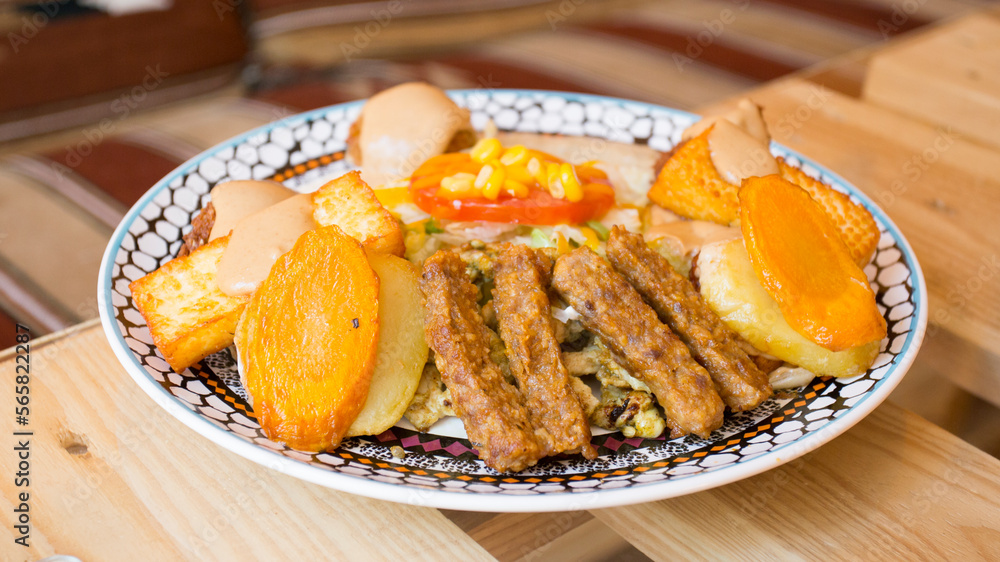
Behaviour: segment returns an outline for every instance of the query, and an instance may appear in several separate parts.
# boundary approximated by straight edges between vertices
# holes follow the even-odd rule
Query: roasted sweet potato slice
[[[862,206],[852,201],[849,196],[810,176],[800,169],[787,163],[782,157],[776,159],[784,179],[801,187],[818,203],[833,221],[840,233],[841,238],[848,247],[854,262],[863,268],[874,256],[881,233],[870,212]]]
[[[254,411],[263,430],[269,438],[300,450],[323,451],[337,446],[365,404],[374,367],[379,329],[378,306],[379,281],[359,243],[335,225],[304,233],[289,252],[281,256],[250,300],[236,331],[236,340],[245,386],[252,398]]]
[[[834,223],[821,207],[806,191],[776,175],[747,178],[739,192],[741,227],[751,262],[763,287],[777,302],[786,321],[797,331],[812,341],[832,351],[839,351],[882,339],[886,334],[886,323],[876,305],[875,296],[864,273],[853,260]]]

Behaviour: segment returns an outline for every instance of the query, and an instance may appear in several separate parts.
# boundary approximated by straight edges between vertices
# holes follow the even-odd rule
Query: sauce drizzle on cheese
[[[779,173],[779,168],[775,159],[769,152],[770,137],[759,107],[748,99],[741,99],[734,110],[724,114],[706,117],[682,132],[682,140],[688,140],[701,134],[711,127],[708,140],[712,162],[723,179],[732,184],[739,186],[744,178]]]
[[[317,227],[313,217],[312,194],[299,194],[288,198],[244,218],[238,222],[232,232],[227,248],[219,262],[216,280],[221,292],[231,296],[247,295],[253,293],[269,273],[273,265],[281,255],[289,251],[302,234]]]
[[[777,162],[765,145],[741,128],[726,120],[721,120],[714,125],[708,135],[708,143],[712,161],[719,174],[729,183],[739,186],[745,178],[762,176],[781,173]]]
[[[210,236],[209,241],[228,235],[242,219],[295,195],[297,193],[279,183],[271,181],[262,181],[244,180],[242,181],[231,181],[218,185],[211,190],[212,203],[215,210],[215,219]]]
[[[650,226],[644,236],[646,240],[650,241],[666,237],[674,238],[682,249],[682,254],[686,254],[707,244],[741,238],[742,234],[740,229],[702,220],[678,220]]]

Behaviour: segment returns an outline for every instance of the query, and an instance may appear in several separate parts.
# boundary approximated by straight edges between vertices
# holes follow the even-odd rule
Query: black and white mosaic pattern
[[[753,411],[729,416],[724,426],[706,440],[693,437],[671,440],[628,439],[616,432],[594,438],[601,455],[591,462],[579,457],[554,457],[516,475],[500,474],[484,466],[464,439],[420,433],[397,426],[379,436],[350,439],[332,453],[312,454],[293,451],[264,437],[239,384],[233,355],[226,349],[181,374],[173,373],[154,346],[144,320],[133,305],[128,285],[174,257],[195,213],[206,203],[211,187],[232,179],[279,178],[292,188],[350,168],[342,157],[349,128],[362,106],[357,102],[310,112],[258,129],[206,152],[167,176],[130,211],[111,243],[102,271],[102,314],[108,335],[133,378],[158,383],[144,386],[156,399],[168,395],[195,415],[183,421],[208,437],[263,464],[258,448],[304,465],[291,471],[332,487],[400,501],[410,501],[408,494],[360,487],[360,480],[440,492],[419,497],[427,505],[471,508],[442,494],[478,494],[543,496],[649,486],[649,499],[681,494],[688,488],[677,484],[767,457],[793,458],[832,438],[854,423],[849,413],[873,408],[904,374],[922,336],[925,301],[918,267],[897,229],[875,207],[841,179],[779,145],[772,150],[818,178],[858,199],[872,210],[883,233],[874,262],[866,270],[888,324],[888,336],[875,363],[864,375],[849,379],[818,378],[797,392],[773,399]],[[501,130],[578,135],[619,142],[644,144],[658,150],[669,150],[695,117],[683,112],[641,103],[585,95],[524,91],[453,91],[453,98],[472,110],[473,125],[481,129],[490,118]],[[389,451],[394,445],[406,449],[404,459],[396,459]],[[539,509],[562,509],[564,504],[538,502]],[[501,509],[532,510],[532,506],[507,503]],[[729,482],[754,472],[733,470]],[[219,439],[220,433],[238,436],[238,440]]]

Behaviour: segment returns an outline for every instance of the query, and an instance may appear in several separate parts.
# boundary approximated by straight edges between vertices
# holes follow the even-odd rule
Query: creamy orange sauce
[[[745,178],[764,176],[781,172],[775,159],[771,154],[767,146],[741,128],[725,119],[716,123],[708,135],[708,143],[712,161],[719,174],[729,183],[739,186]]]
[[[707,221],[693,220],[679,220],[650,226],[644,236],[647,241],[655,240],[666,237],[674,239],[682,249],[682,253],[686,254],[695,249],[711,243],[736,239],[742,236],[740,229]]]
[[[216,216],[212,229],[209,241],[228,235],[242,219],[295,195],[297,193],[277,182],[244,180],[227,182],[214,187],[211,192],[211,197]]]
[[[313,218],[312,194],[301,194],[292,196],[240,220],[233,229],[227,248],[219,262],[216,280],[221,292],[231,296],[247,295],[253,293],[269,273],[271,268],[280,256],[289,251],[302,234],[317,227]]]
[[[771,139],[759,107],[747,98],[742,98],[736,108],[724,114],[705,117],[685,130],[682,134],[682,140],[688,140],[699,135],[713,125],[722,120],[728,121],[738,126],[766,146],[769,145]]]
[[[408,83],[384,91],[370,98],[362,110],[359,140],[361,152],[362,178],[370,185],[374,187],[395,179],[408,176],[421,164],[432,156],[443,153],[457,131],[468,126],[468,111],[459,107],[441,90],[425,83]]]

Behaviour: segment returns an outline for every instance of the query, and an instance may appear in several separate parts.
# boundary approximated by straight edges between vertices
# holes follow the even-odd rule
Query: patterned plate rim
[[[382,500],[447,509],[507,512],[536,512],[604,508],[664,499],[701,491],[743,479],[782,465],[818,448],[846,431],[876,408],[898,384],[914,360],[924,337],[928,317],[926,287],[922,271],[908,242],[895,224],[871,199],[852,184],[820,164],[778,143],[772,143],[772,148],[781,155],[792,156],[821,173],[862,203],[873,214],[895,241],[909,269],[916,326],[912,325],[899,353],[883,377],[842,415],[818,429],[743,462],[682,478],[638,486],[563,494],[543,494],[527,496],[454,492],[380,482],[348,474],[334,472],[290,458],[224,430],[185,405],[150,376],[127,345],[116,321],[112,297],[113,270],[115,258],[130,227],[148,204],[173,181],[195,169],[204,160],[226,149],[236,147],[254,136],[268,133],[274,129],[307,122],[335,110],[349,111],[365,102],[358,100],[296,114],[245,132],[204,151],[176,168],[147,191],[126,214],[112,236],[102,259],[98,287],[98,303],[102,326],[115,354],[128,373],[144,392],[171,415],[208,440],[252,461],[293,477],[338,490]],[[551,96],[582,103],[595,102],[628,105],[688,119],[698,119],[695,114],[655,104],[606,96],[542,90],[498,89],[487,92],[523,96]],[[449,90],[451,96],[484,95],[484,90]]]

